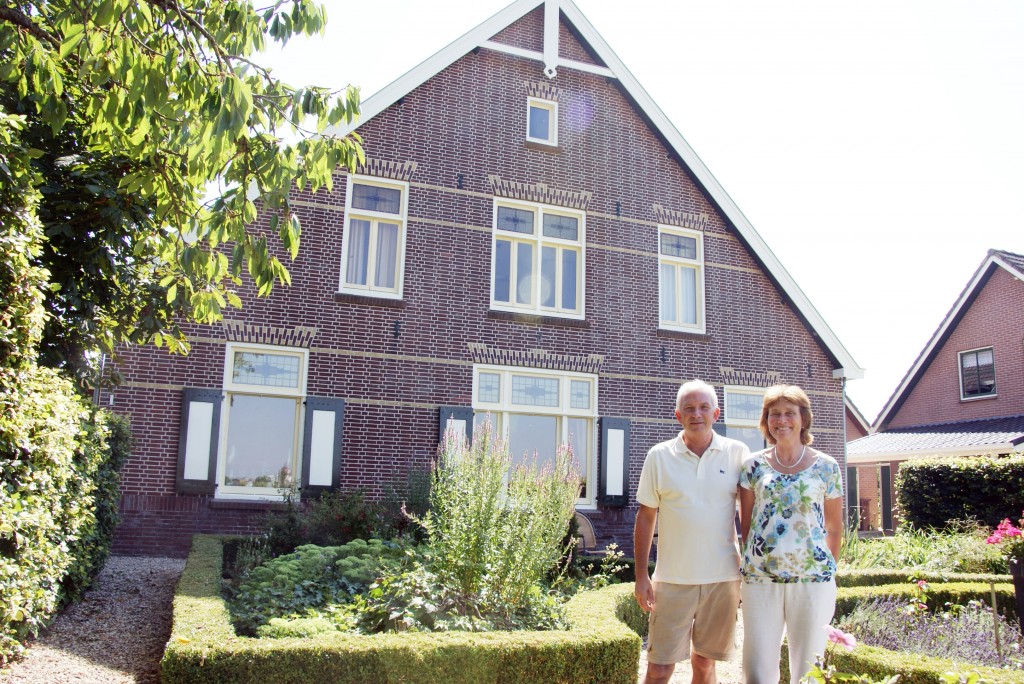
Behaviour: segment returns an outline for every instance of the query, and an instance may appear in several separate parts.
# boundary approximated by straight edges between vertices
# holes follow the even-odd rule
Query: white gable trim
[[[903,461],[936,457],[969,457],[981,455],[995,456],[1008,454],[1014,452],[1016,448],[1012,443],[980,445],[885,452],[852,455],[847,454],[846,461],[847,465],[886,464],[893,461]]]
[[[1019,279],[1024,280],[1024,275],[1004,260],[994,250],[990,250],[987,257],[976,271],[972,278],[914,363],[885,405],[872,426],[873,431],[877,431],[888,419],[894,408],[915,383],[926,362],[930,362],[932,354],[940,343],[944,342],[954,322],[959,319],[961,313],[973,299],[976,291],[986,279],[989,269],[995,266],[1002,267]]]
[[[545,61],[544,55],[538,52],[487,40],[483,42],[480,47],[541,62]],[[556,65],[611,78],[616,78],[615,74],[608,68],[559,57]]]
[[[863,377],[864,372],[738,207],[677,130],[582,13],[572,0],[518,0],[459,38],[362,103],[360,122],[368,121],[392,104],[471,51],[486,44],[493,49],[498,44],[490,42],[490,38],[545,2],[545,54],[539,56],[546,66],[550,66],[551,48],[548,38],[549,30],[557,31],[557,21],[560,10],[577,30],[640,109],[662,135],[747,244],[837,362],[833,377],[854,379]],[[351,125],[344,128],[328,128],[328,134],[348,134],[359,126]],[[557,65],[578,68],[581,64],[558,59]],[[593,71],[593,67],[586,65],[585,71]]]

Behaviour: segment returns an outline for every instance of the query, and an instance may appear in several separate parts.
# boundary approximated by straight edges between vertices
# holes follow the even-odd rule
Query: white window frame
[[[658,282],[658,312],[660,329],[688,332],[702,334],[706,331],[703,232],[673,226],[659,225],[657,242],[658,268],[657,274]],[[681,289],[681,278],[676,277],[676,320],[667,320],[662,318],[663,293],[662,272],[663,265],[673,266],[677,273],[684,268],[695,270],[695,324],[681,322],[681,308],[682,304]],[[696,258],[692,259],[662,254],[662,237],[667,234],[696,239]]]
[[[530,96],[527,100],[526,121],[526,141],[554,147],[558,146],[558,102],[534,97]],[[544,138],[531,137],[530,128],[531,110],[535,108],[548,111],[549,115],[548,136]]]
[[[958,377],[960,397],[960,401],[974,401],[995,398],[998,396],[998,384],[995,378],[995,356],[993,345],[957,352],[957,359]],[[993,391],[990,393],[975,395],[966,395],[963,374],[963,356],[969,354],[976,354],[983,351],[989,351],[992,355],[993,381]]]
[[[729,427],[740,428],[753,428],[759,431],[760,427],[760,414],[755,418],[751,419],[747,418],[737,418],[732,416],[729,409],[730,395],[741,394],[749,396],[754,396],[763,401],[766,390],[764,387],[760,387],[737,385],[727,385],[723,387],[723,406],[724,422],[727,432]],[[762,442],[765,441],[762,435]]]
[[[302,450],[306,389],[308,370],[308,349],[270,345],[229,342],[225,347],[223,390],[223,404],[220,417],[220,433],[217,457],[216,480],[217,485],[215,498],[249,500],[255,499],[270,500],[284,500],[287,493],[276,487],[246,487],[226,485],[225,480],[232,396],[237,395],[295,398],[297,405],[295,419],[295,434],[292,455],[292,479],[296,486],[301,482]],[[240,351],[299,357],[298,387],[272,387],[235,383],[232,375],[234,354]]]
[[[343,229],[339,292],[347,294],[370,297],[401,300],[403,296],[404,272],[408,221],[407,220],[409,186],[408,182],[380,178],[372,176],[349,174],[347,179],[346,202]],[[375,260],[377,227],[380,222],[398,223],[398,236],[396,248],[395,285],[392,289],[374,285],[376,270]],[[350,226],[353,218],[370,221],[371,229],[368,241],[366,285],[347,282],[347,273],[351,231]],[[401,193],[400,212],[396,214],[353,208],[354,184],[368,185],[397,190]]]
[[[575,454],[576,459],[586,466],[585,496],[577,500],[577,509],[596,509],[598,448],[598,376],[594,374],[518,367],[479,364],[474,366],[472,392],[474,417],[483,414],[490,414],[496,430],[507,439],[508,433],[508,418],[511,414],[558,416],[561,443],[566,443],[569,435],[568,418],[586,419],[590,421],[587,439],[589,453],[585,455]],[[559,394],[559,406],[553,407],[512,404],[512,376],[555,378],[560,379]],[[500,375],[499,401],[495,402],[484,402],[479,400],[479,379],[482,372]],[[581,380],[589,382],[592,388],[588,409],[571,408],[571,380]]]
[[[579,320],[585,319],[586,263],[586,212],[541,203],[495,198],[492,211],[492,229],[490,295],[490,306],[492,310],[523,313]],[[551,307],[541,305],[542,291],[541,265],[543,247],[557,248],[559,256],[562,250],[569,249],[578,252],[576,287],[576,309],[568,309],[560,307],[562,296],[561,258],[556,258],[555,295],[555,306]],[[529,303],[523,304],[516,303],[517,288],[515,282],[517,267],[518,251],[514,246],[526,243],[533,247],[533,260],[532,283]],[[509,272],[509,302],[495,300],[495,282],[497,271],[497,247],[499,240],[506,240],[512,243]],[[499,207],[528,211],[535,215],[532,234],[510,232],[498,229],[498,213]],[[578,238],[574,240],[543,236],[543,217],[549,214],[575,218],[578,222]]]

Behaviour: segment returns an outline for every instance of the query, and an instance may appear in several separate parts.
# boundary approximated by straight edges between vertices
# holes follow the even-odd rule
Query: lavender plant
[[[920,653],[966,663],[1013,669],[1021,669],[1021,634],[1017,626],[997,615],[1003,651],[1001,655],[996,649],[991,608],[977,601],[970,601],[966,606],[952,606],[943,611],[933,613],[915,608],[910,610],[905,600],[891,597],[884,597],[862,603],[839,622],[839,628],[857,635],[862,643],[890,650]]]

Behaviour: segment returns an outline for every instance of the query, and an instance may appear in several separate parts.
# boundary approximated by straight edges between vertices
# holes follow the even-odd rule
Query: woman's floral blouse
[[[744,549],[741,572],[747,582],[824,582],[834,578],[836,562],[827,546],[824,522],[824,500],[842,496],[841,472],[837,462],[828,455],[817,453],[813,464],[796,474],[782,474],[771,467],[765,458],[770,449],[752,454],[744,463],[740,475],[740,485],[755,494],[750,528]]]

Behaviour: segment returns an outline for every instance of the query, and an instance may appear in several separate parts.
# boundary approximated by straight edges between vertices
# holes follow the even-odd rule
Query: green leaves
[[[184,341],[174,322],[184,316],[204,323],[218,320],[224,307],[241,304],[236,289],[247,273],[262,296],[270,293],[275,283],[290,282],[283,260],[297,258],[302,228],[289,203],[291,188],[331,188],[333,172],[341,165],[353,170],[364,157],[357,137],[322,136],[328,127],[353,121],[358,114],[359,90],[296,89],[275,79],[251,59],[270,38],[284,44],[292,35],[321,33],[327,18],[324,9],[309,0],[283,0],[257,12],[250,4],[228,0],[153,2],[149,0],[30,0],[0,19],[0,100],[25,112],[31,126],[44,124],[50,136],[38,135],[49,158],[65,157],[71,148],[88,166],[100,193],[66,182],[66,173],[51,183],[79,193],[76,210],[103,226],[97,252],[55,248],[48,253],[50,272],[72,275],[74,263],[95,258],[97,264],[76,264],[94,280],[60,283],[65,292],[103,291],[86,306],[66,306],[61,315],[81,316],[76,329],[92,331],[74,341],[86,348],[107,349],[121,341]],[[211,203],[205,198],[212,183],[227,190]],[[91,201],[102,193],[104,205]],[[48,215],[75,216],[55,210]]]

